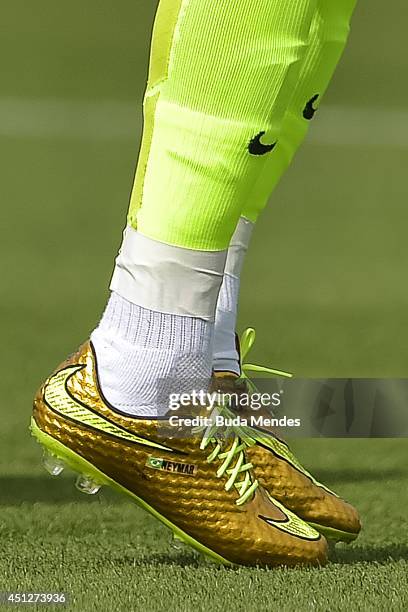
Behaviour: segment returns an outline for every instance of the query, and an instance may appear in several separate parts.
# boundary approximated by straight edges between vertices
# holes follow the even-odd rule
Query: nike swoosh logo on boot
[[[172,452],[177,452],[172,449],[160,444],[141,437],[110,421],[73,397],[68,390],[67,385],[67,381],[77,372],[83,369],[86,365],[75,365],[67,367],[53,375],[46,384],[44,390],[44,400],[51,410],[75,422],[119,439],[149,447]]]

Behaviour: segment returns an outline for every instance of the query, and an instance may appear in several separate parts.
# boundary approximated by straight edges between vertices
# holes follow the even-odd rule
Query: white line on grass
[[[136,141],[140,133],[141,111],[137,102],[107,100],[91,101],[42,98],[34,99],[3,97],[0,101],[0,136],[13,138],[54,139],[104,142],[117,141]],[[314,145],[369,146],[408,149],[408,109],[402,109],[323,105],[312,125],[309,135],[309,142]]]

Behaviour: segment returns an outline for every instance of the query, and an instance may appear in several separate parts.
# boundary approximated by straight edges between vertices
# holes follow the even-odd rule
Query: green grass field
[[[15,461],[2,480],[1,536],[2,550],[1,572],[3,589],[52,589],[71,593],[75,610],[225,610],[386,610],[406,610],[408,603],[407,576],[408,569],[406,459],[406,441],[316,441],[302,444],[300,453],[317,473],[360,508],[366,526],[360,539],[352,546],[338,545],[330,564],[325,569],[291,570],[224,569],[208,563],[189,549],[176,550],[172,547],[169,532],[155,521],[130,503],[106,491],[91,499],[73,489],[73,478],[59,477],[53,481],[33,463],[39,452],[20,435],[19,440],[25,447],[25,460]]]
[[[295,445],[305,464],[361,510],[365,529],[355,545],[337,547],[329,566],[321,570],[230,570],[210,565],[190,551],[172,548],[167,530],[125,500],[104,490],[95,500],[74,491],[70,476],[53,480],[39,467],[40,450],[27,433],[32,395],[39,381],[86,337],[95,324],[105,303],[113,259],[121,238],[141,128],[140,104],[145,80],[149,34],[155,6],[139,0],[123,0],[117,5],[107,0],[73,0],[69,3],[15,1],[2,8],[0,122],[0,145],[2,214],[2,343],[1,364],[2,430],[0,450],[0,590],[61,590],[70,593],[73,611],[95,610],[243,610],[408,610],[408,448],[406,440],[302,440]],[[408,13],[405,1],[395,0],[391,9],[379,0],[361,1],[349,47],[308,141],[277,190],[256,231],[243,280],[240,326],[255,325],[259,340],[250,360],[288,369],[301,376],[406,376],[408,359],[407,208],[408,116],[407,54],[402,51]]]

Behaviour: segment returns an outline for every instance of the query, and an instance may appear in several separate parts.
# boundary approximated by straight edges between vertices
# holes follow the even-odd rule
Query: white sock
[[[162,416],[169,410],[169,395],[207,388],[211,377],[212,359],[213,323],[200,318],[163,313],[144,308],[130,302],[113,291],[101,321],[91,337],[96,353],[99,378],[102,391],[108,401],[115,407],[128,414],[149,417]]]
[[[246,253],[248,248],[253,227],[253,223],[241,216],[228,250],[227,259],[222,284],[218,298],[215,321],[213,367],[215,371],[222,371],[240,374],[240,364],[239,355],[236,345],[236,329],[241,270]]]

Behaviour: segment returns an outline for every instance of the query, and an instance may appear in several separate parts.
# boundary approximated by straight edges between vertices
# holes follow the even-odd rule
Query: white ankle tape
[[[165,244],[151,239],[139,233],[131,227],[127,227],[124,232],[123,242],[117,258],[110,289],[134,304],[158,312],[200,318],[214,322],[216,302],[223,277],[227,251],[199,251]]]
[[[240,276],[245,256],[248,249],[251,236],[254,225],[251,221],[241,216],[232,238],[228,249],[227,258],[225,266],[225,274],[239,279]]]

